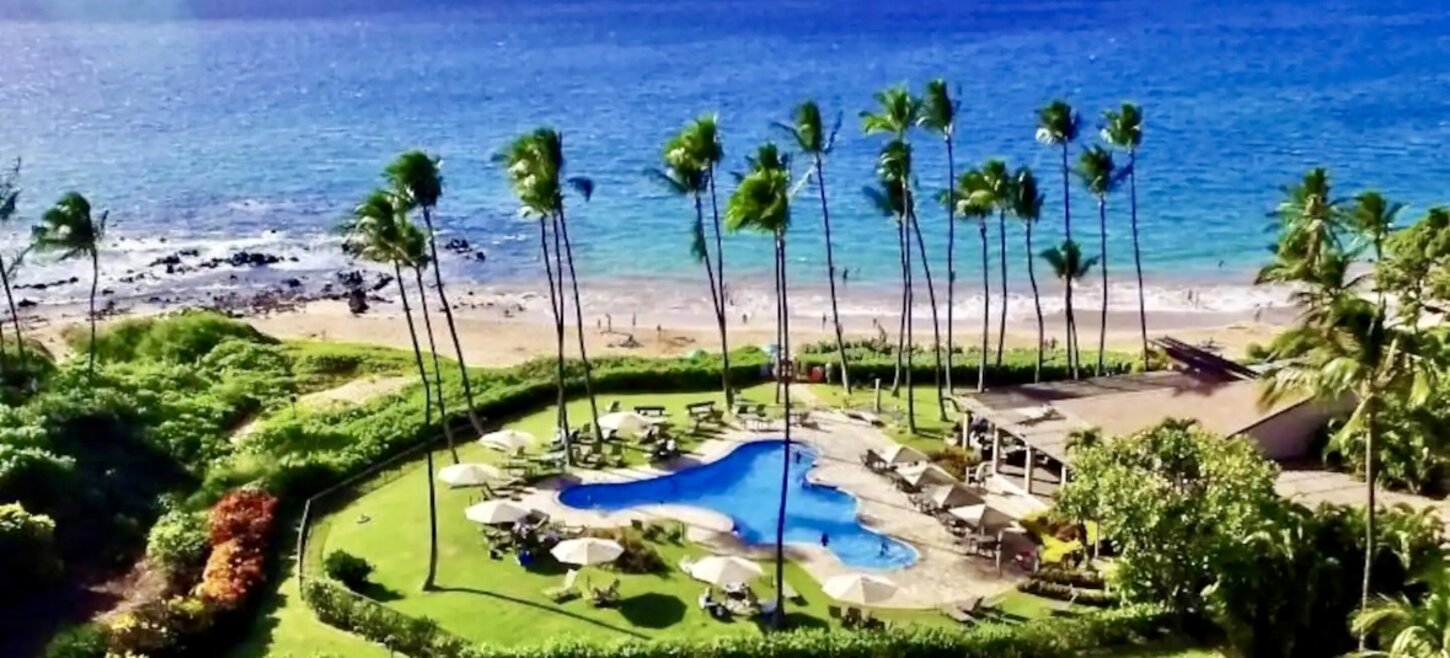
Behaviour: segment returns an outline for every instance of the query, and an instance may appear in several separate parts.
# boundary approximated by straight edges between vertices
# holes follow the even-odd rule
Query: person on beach
[[[820,538],[820,542],[823,547],[829,547],[829,539],[828,534],[823,532]]]

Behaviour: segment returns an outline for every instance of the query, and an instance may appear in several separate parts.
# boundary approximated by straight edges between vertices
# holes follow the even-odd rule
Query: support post
[[[991,472],[993,476],[998,475],[1002,449],[1001,431],[994,426],[989,426],[992,437],[992,449]]]
[[[1024,487],[1027,494],[1031,495],[1034,477],[1035,463],[1035,457],[1034,450],[1031,444],[1026,444],[1025,465],[1025,478]]]

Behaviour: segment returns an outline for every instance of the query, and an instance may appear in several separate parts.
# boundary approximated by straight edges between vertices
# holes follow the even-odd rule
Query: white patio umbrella
[[[453,487],[481,485],[504,478],[503,473],[495,467],[486,464],[470,463],[460,463],[446,466],[439,470],[437,479]]]
[[[733,556],[711,556],[695,562],[690,568],[690,575],[697,579],[714,585],[723,587],[729,584],[749,581],[763,575],[763,570],[760,565],[753,561],[744,558]]]
[[[927,456],[918,450],[902,444],[895,444],[882,453],[882,457],[887,464],[892,465],[912,464],[927,461]]]
[[[530,514],[530,510],[506,500],[491,500],[473,505],[464,510],[467,519],[479,523],[492,525],[512,523],[522,519]]]
[[[505,429],[485,434],[479,439],[480,443],[488,447],[507,452],[511,452],[527,446],[535,439],[531,434],[517,430]]]
[[[634,437],[642,434],[650,426],[656,423],[658,419],[652,419],[634,412],[622,411],[603,415],[599,419],[599,426],[605,430],[613,430],[622,435]]]
[[[604,539],[587,537],[577,539],[567,540],[559,543],[550,551],[554,558],[563,563],[585,566],[611,562],[618,558],[623,552],[623,547],[615,541]]]
[[[934,487],[926,495],[927,499],[937,507],[950,508],[960,507],[975,504],[981,502],[981,497],[960,484],[947,484]]]
[[[1008,525],[1012,520],[1004,513],[983,503],[950,509],[949,514],[964,521],[975,529],[980,530],[999,525]]]
[[[898,587],[891,581],[879,576],[858,573],[835,576],[827,580],[822,587],[825,593],[835,599],[848,603],[863,605],[874,605],[884,602],[896,593]]]
[[[919,464],[908,467],[902,468],[897,471],[911,486],[921,486],[927,484],[956,484],[957,479],[940,467],[934,464]]]

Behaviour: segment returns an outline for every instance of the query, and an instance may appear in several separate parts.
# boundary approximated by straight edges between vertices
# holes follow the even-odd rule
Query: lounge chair
[[[562,602],[579,596],[580,594],[576,586],[579,573],[578,569],[571,569],[565,574],[564,581],[562,586],[545,590],[544,595],[556,603]]]
[[[642,416],[654,418],[664,418],[666,415],[664,406],[636,406],[633,411]]]
[[[828,617],[832,619],[839,620],[843,620],[843,612],[841,607],[836,605],[828,605]]]
[[[694,560],[689,556],[685,556],[680,559],[678,565],[683,573],[690,576],[694,565]]]
[[[620,581],[616,578],[608,588],[602,589],[591,588],[591,603],[596,607],[611,607],[617,605],[620,600],[619,589]]]

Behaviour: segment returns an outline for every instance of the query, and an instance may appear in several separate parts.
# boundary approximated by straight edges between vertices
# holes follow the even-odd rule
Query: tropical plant
[[[982,339],[979,357],[977,391],[984,391],[990,338],[990,306],[989,251],[987,239],[987,222],[997,202],[993,195],[994,191],[983,172],[977,168],[963,173],[952,193],[952,204],[956,206],[956,214],[977,224],[981,251],[982,285]]]
[[[1143,369],[1148,369],[1149,349],[1147,335],[1146,304],[1141,262],[1136,185],[1136,159],[1142,140],[1142,112],[1139,106],[1125,101],[1119,109],[1106,111],[1103,116],[1104,124],[1101,133],[1103,139],[1114,146],[1127,152],[1128,160],[1125,170],[1129,182],[1130,217],[1140,316],[1140,332],[1142,344]]]
[[[88,348],[88,374],[94,378],[95,366],[95,344],[97,316],[96,300],[99,277],[99,250],[107,228],[109,211],[103,211],[98,218],[93,218],[91,203],[78,192],[68,192],[42,216],[42,224],[34,228],[33,238],[36,249],[45,252],[56,252],[62,260],[85,258],[90,260],[92,268],[92,278],[89,297],[90,344]]]
[[[1034,374],[1034,381],[1041,381],[1044,344],[1044,323],[1039,290],[1035,276],[1035,253],[1032,242],[1033,228],[1040,217],[1044,196],[1039,192],[1036,177],[1028,167],[1021,167],[1016,170],[1012,187],[1012,213],[1023,223],[1027,271],[1032,293],[1037,326],[1037,356]]]
[[[842,385],[847,395],[851,394],[851,386],[842,327],[839,312],[833,243],[824,172],[824,159],[832,150],[841,125],[841,118],[839,114],[828,132],[823,122],[820,108],[813,100],[807,100],[795,108],[793,123],[789,124],[777,122],[777,126],[791,135],[801,153],[810,157],[821,206],[833,327],[836,341]],[[950,305],[948,311],[948,327],[950,327]],[[948,347],[951,339],[948,331]]]
[[[354,210],[353,217],[341,227],[345,235],[344,251],[353,256],[375,263],[392,266],[408,330],[416,366],[425,397],[424,412],[424,426],[432,426],[433,389],[424,362],[403,275],[403,266],[408,263],[409,241],[416,249],[421,233],[406,218],[406,202],[387,190],[375,190]],[[437,538],[437,510],[432,450],[425,450],[427,468],[426,479],[430,534],[428,566],[422,586],[424,590],[432,589],[436,574],[438,557]]]
[[[432,214],[437,205],[443,191],[443,179],[439,171],[440,162],[438,158],[413,149],[400,155],[386,168],[386,176],[396,193],[408,202],[410,208],[420,209],[426,226],[429,260],[436,264],[439,260]],[[448,299],[440,266],[433,268],[436,289],[453,344],[470,421],[476,434],[484,434],[484,428],[475,408],[473,388],[450,303]],[[457,452],[450,437],[449,444],[454,463],[458,462]]]
[[[894,219],[899,247],[902,284],[902,311],[897,353],[897,373],[904,376],[907,392],[907,430],[915,434],[915,396],[912,390],[912,368],[901,366],[910,363],[910,356],[914,351],[912,323],[913,292],[909,225],[913,205],[909,185],[903,180],[910,172],[911,146],[894,139],[884,147],[878,157],[877,172],[880,183],[879,189],[867,186],[863,191],[878,211]],[[893,382],[893,393],[897,387]]]
[[[786,258],[786,237],[790,222],[790,177],[788,161],[779,156],[774,144],[768,143],[760,147],[759,155],[752,161],[754,170],[744,176],[730,198],[727,208],[727,223],[732,231],[747,230],[771,235],[774,243],[774,256],[778,273],[775,293],[777,301],[781,356],[780,363],[790,363],[789,310]],[[783,400],[785,415],[780,492],[776,531],[776,592],[784,592],[784,538],[788,487],[791,463],[791,412],[790,381],[794,375],[779,377],[783,387]],[[771,623],[777,628],[783,625],[785,618],[785,599],[778,595]]]
[[[705,230],[703,203],[703,196],[713,189],[712,179],[713,163],[707,159],[719,150],[695,145],[695,141],[712,139],[711,123],[702,119],[689,124],[665,142],[661,155],[664,167],[647,169],[645,173],[673,195],[692,198],[695,214],[691,229],[691,255],[703,265],[707,275],[712,306],[720,339],[722,357],[728,364],[728,344],[724,308],[723,280],[718,280]],[[722,370],[722,389],[728,400],[732,397],[728,366]],[[714,213],[718,238],[718,213]],[[711,200],[713,210],[715,203],[713,193]]]
[[[1354,655],[1365,657],[1400,658],[1450,658],[1450,575],[1443,564],[1438,564],[1419,578],[1427,588],[1426,594],[1416,602],[1403,593],[1394,597],[1382,597],[1355,613],[1350,626],[1357,635],[1378,637],[1381,650],[1361,651]]]
[[[1070,193],[1070,173],[1067,147],[1077,139],[1081,122],[1080,117],[1069,104],[1061,100],[1055,100],[1038,110],[1038,127],[1035,135],[1038,142],[1050,147],[1058,148],[1060,152],[1063,198],[1063,219],[1065,243],[1073,242],[1071,226]],[[1080,366],[1080,355],[1077,350],[1076,327],[1071,306],[1072,296],[1070,290],[1064,294],[1068,305],[1065,310],[1067,343],[1075,378]]]
[[[1091,268],[1096,264],[1097,258],[1084,258],[1076,242],[1066,241],[1060,245],[1052,247],[1042,252],[1041,256],[1051,267],[1056,277],[1064,282],[1066,322],[1070,325],[1075,326],[1072,302],[1072,294],[1074,285],[1090,272]],[[1069,332],[1066,348],[1069,355],[1070,369],[1074,379],[1079,377],[1080,363],[1075,332]]]
[[[941,137],[945,145],[947,165],[946,189],[950,189],[956,182],[954,162],[954,141],[955,121],[959,108],[959,101],[950,94],[945,79],[936,79],[927,83],[922,99],[922,104],[918,124],[928,131]],[[946,203],[948,236],[947,241],[946,358],[945,389],[953,392],[952,373],[952,362],[954,354],[954,290],[956,278],[955,259],[955,203]]]
[[[454,463],[459,462],[442,383],[442,374],[431,317],[428,308],[427,288],[423,273],[431,263],[426,245],[427,239],[423,231],[410,221],[404,221],[399,225],[400,231],[399,254],[408,269],[413,272],[415,284],[418,290],[419,314],[422,318],[432,364],[433,392],[438,408],[444,436]]]
[[[26,369],[26,360],[24,338],[12,289],[12,268],[17,267],[23,254],[14,258],[8,267],[2,254],[0,254],[0,285],[3,289],[11,319],[19,364],[22,371]],[[4,227],[14,218],[20,193],[19,180],[21,164],[17,158],[11,169],[0,175],[0,227]],[[3,324],[0,322],[0,381],[8,367]]]
[[[1000,306],[997,345],[995,364],[1001,367],[1005,344],[1006,322],[1008,308],[1007,273],[1006,213],[1013,208],[1013,180],[1011,172],[1002,160],[992,159],[983,164],[981,171],[981,179],[982,187],[976,192],[986,196],[981,200],[997,212],[999,243],[998,247],[1000,272],[999,287]]]
[[[725,361],[725,373],[729,372],[728,362],[729,354],[726,314],[730,299],[725,277],[723,244],[716,182],[719,166],[725,157],[717,116],[713,114],[705,114],[690,122],[680,133],[678,146],[682,148],[684,154],[704,176],[704,181],[709,190],[714,244],[715,283],[718,287],[716,301],[716,319],[721,342],[722,357]],[[734,391],[726,378],[723,382],[726,407],[734,405]],[[692,248],[704,246],[703,230],[697,232]],[[708,268],[709,258],[704,260]],[[721,376],[728,378],[728,373]]]
[[[1100,333],[1098,349],[1098,357],[1095,374],[1100,377],[1103,372],[1103,356],[1105,349],[1105,342],[1109,296],[1107,257],[1107,225],[1106,216],[1108,195],[1115,190],[1122,173],[1115,165],[1110,152],[1099,146],[1092,146],[1083,151],[1080,157],[1077,172],[1085,187],[1097,200],[1099,219],[1100,252],[1098,257],[1101,275],[1102,299],[1100,319]]]

